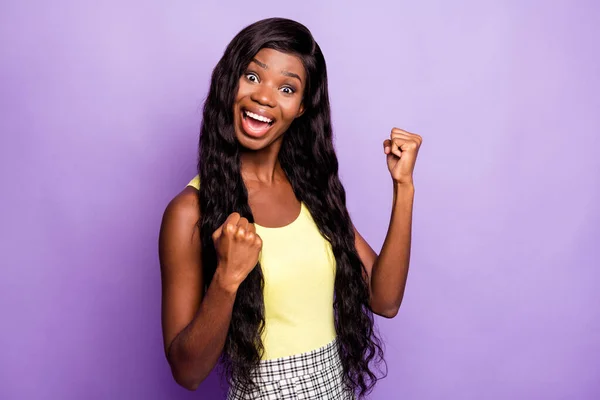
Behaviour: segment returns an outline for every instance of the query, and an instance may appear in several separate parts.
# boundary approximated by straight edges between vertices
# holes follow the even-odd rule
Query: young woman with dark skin
[[[296,54],[265,46],[253,55],[237,82],[237,90],[233,103],[232,126],[239,152],[239,169],[245,188],[253,222],[234,209],[222,217],[220,225],[210,234],[216,257],[216,265],[211,277],[207,277],[203,263],[202,209],[197,188],[188,186],[171,201],[165,211],[160,232],[159,250],[163,287],[162,318],[165,352],[176,381],[185,388],[195,390],[214,368],[224,353],[231,330],[232,316],[240,287],[260,261],[263,243],[256,227],[274,228],[285,227],[293,223],[302,211],[302,203],[280,161],[280,152],[291,125],[307,111],[306,96],[309,78],[303,58]],[[390,319],[397,314],[404,295],[410,259],[412,215],[414,192],[413,172],[422,138],[418,135],[395,127],[381,145],[393,185],[392,211],[386,238],[378,255],[352,225],[355,250],[363,266],[362,275],[368,289],[368,306],[373,313]],[[363,395],[368,391],[357,383],[349,387]]]

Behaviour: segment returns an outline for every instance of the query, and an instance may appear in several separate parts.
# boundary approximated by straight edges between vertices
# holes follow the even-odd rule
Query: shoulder
[[[180,236],[192,234],[196,231],[200,215],[198,195],[198,190],[192,186],[187,186],[170,201],[166,207],[163,215],[161,227],[161,234],[183,238]]]
[[[196,175],[188,184],[187,186],[190,187],[194,188],[197,190],[199,190],[200,184],[200,180],[199,175]]]
[[[176,195],[168,204],[165,211],[165,216],[181,220],[199,219],[199,201],[198,196],[199,184],[200,182],[197,174],[186,186],[183,190]]]

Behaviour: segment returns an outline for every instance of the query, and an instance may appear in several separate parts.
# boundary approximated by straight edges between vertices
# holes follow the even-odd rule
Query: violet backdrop
[[[600,399],[600,163],[598,155],[600,127],[600,4],[593,1],[398,1],[376,2],[328,1],[285,2],[108,0],[104,1],[1,1],[0,5],[0,252],[3,266],[0,270],[0,399],[219,399],[224,395],[215,374],[193,394],[173,382],[161,348],[159,267],[157,257],[157,234],[164,206],[195,174],[198,126],[211,71],[229,41],[245,25],[268,16],[286,16],[307,24],[321,45],[328,64],[336,144],[351,215],[362,234],[379,251],[387,230],[392,192],[381,144],[395,125],[425,137],[417,167],[412,263],[404,302],[395,320],[376,319],[386,342],[389,376],[378,384],[371,399]]]

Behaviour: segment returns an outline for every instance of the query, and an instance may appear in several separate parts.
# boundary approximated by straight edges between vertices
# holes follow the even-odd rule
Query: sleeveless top
[[[330,244],[321,234],[305,204],[301,202],[301,211],[297,218],[286,226],[275,228],[263,227],[255,223],[256,233],[262,238],[263,246],[259,258],[264,277],[264,290],[265,328],[261,337],[264,347],[263,360],[275,359],[305,353],[322,347],[332,342],[336,337],[333,306],[336,263]],[[188,185],[197,189],[201,186],[197,175]]]

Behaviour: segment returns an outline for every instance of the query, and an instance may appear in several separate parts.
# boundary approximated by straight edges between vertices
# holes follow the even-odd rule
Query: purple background
[[[336,140],[350,211],[360,231],[378,251],[384,239],[391,205],[391,187],[381,144],[394,125],[419,133],[425,138],[417,167],[413,257],[405,299],[397,318],[377,321],[387,342],[388,377],[377,386],[372,399],[600,399],[600,160],[600,103],[599,6],[595,1],[466,1],[374,2],[320,1],[288,3],[280,0],[253,2],[111,0],[102,2],[58,1],[3,1],[0,6],[0,159],[1,165],[0,268],[0,399],[219,399],[222,395],[215,374],[193,394],[178,387],[171,378],[161,347],[159,266],[157,260],[157,235],[163,208],[194,174],[200,108],[208,87],[210,73],[229,40],[245,25],[267,16],[288,16],[307,24],[323,48],[328,63]]]

